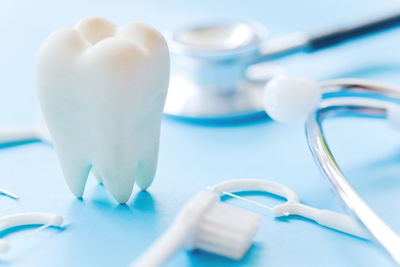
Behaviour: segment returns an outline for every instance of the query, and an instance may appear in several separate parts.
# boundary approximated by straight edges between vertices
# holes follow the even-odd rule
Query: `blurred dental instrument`
[[[32,213],[22,213],[4,216],[0,217],[0,231],[10,228],[21,226],[34,225],[43,225],[39,228],[35,231],[41,230],[50,226],[61,227],[63,221],[63,217],[57,214],[49,213],[34,212]],[[10,247],[9,243],[5,239],[0,239],[0,252],[6,252]]]
[[[376,240],[399,265],[400,263],[400,236],[376,214],[356,191],[342,172],[331,151],[324,134],[322,123],[326,118],[339,117],[350,117],[348,116],[386,119],[389,125],[400,131],[400,87],[383,83],[361,79],[342,79],[326,81],[319,83],[303,77],[280,76],[274,78],[266,85],[264,95],[264,103],[266,112],[276,121],[285,122],[306,118],[306,134],[308,145],[318,166],[330,183],[334,191],[341,199],[348,208],[359,220]],[[349,92],[352,94],[344,97],[343,92]]]
[[[16,143],[23,142],[38,140],[47,143],[51,143],[51,138],[47,128],[41,115],[36,124],[31,127],[0,127],[0,144]]]
[[[156,267],[161,265],[180,249],[199,249],[234,259],[241,259],[249,249],[261,219],[261,215],[256,213],[232,206],[218,201],[219,197],[223,195],[228,195],[271,210],[275,217],[296,215],[311,219],[324,226],[352,235],[362,238],[369,238],[368,234],[352,217],[328,210],[321,210],[299,203],[299,197],[293,190],[282,184],[261,179],[236,179],[223,182],[211,187],[206,191],[202,191],[197,194],[186,204],[178,215],[171,227],[134,262],[129,266],[134,267]],[[256,202],[232,193],[242,191],[262,191],[286,198],[288,202],[272,207]]]
[[[15,194],[3,189],[0,189],[0,194],[3,195],[7,196],[14,199],[20,199],[18,198],[20,197]]]
[[[171,80],[164,112],[170,115],[192,119],[215,120],[232,120],[264,115],[262,99],[263,89],[266,81],[277,74],[283,74],[283,69],[271,63],[267,66],[259,63],[302,52],[310,53],[348,41],[399,26],[400,22],[400,13],[374,20],[358,25],[332,31],[324,32],[320,35],[313,36],[303,33],[296,33],[273,40],[266,39],[267,31],[262,24],[242,21],[217,21],[185,26],[174,30],[168,36],[172,59]]]

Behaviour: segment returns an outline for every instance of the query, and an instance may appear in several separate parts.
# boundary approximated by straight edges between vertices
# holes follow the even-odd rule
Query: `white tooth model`
[[[131,195],[135,181],[141,189],[145,189],[151,184],[155,174],[157,162],[161,119],[169,82],[169,52],[165,39],[154,29],[142,23],[131,23],[120,27],[102,18],[90,17],[82,20],[73,28],[62,28],[51,34],[43,43],[36,57],[36,86],[41,109],[52,138],[66,180],[73,194],[79,198],[83,196],[85,184],[89,173],[92,168],[99,180],[103,182],[115,199],[121,203],[125,203]]]

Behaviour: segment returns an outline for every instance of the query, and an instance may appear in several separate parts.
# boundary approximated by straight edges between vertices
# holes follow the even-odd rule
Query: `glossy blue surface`
[[[302,122],[291,125],[279,125],[266,120],[237,125],[211,125],[188,123],[164,117],[162,125],[161,144],[157,177],[147,193],[136,190],[127,205],[118,205],[103,186],[97,185],[93,178],[88,182],[83,200],[76,200],[66,187],[56,156],[51,146],[37,142],[14,146],[0,146],[0,186],[22,196],[18,202],[0,195],[0,215],[26,211],[43,211],[60,213],[66,218],[68,225],[65,230],[50,229],[29,235],[31,228],[0,233],[12,243],[11,252],[0,256],[0,266],[125,266],[142,252],[170,224],[182,205],[197,191],[226,179],[247,177],[268,179],[283,183],[295,189],[304,203],[317,207],[343,211],[341,205],[317,170],[306,144]],[[90,15],[100,15],[121,24],[134,20],[146,22],[163,31],[180,24],[203,19],[228,18],[251,19],[269,25],[272,37],[295,31],[317,32],[322,29],[353,23],[372,16],[386,14],[400,9],[398,1],[359,0],[355,1],[253,1],[144,1],[85,1],[72,0],[60,2],[45,0],[30,1],[0,0],[0,125],[30,125],[35,122],[38,110],[34,87],[34,57],[39,46],[49,33],[58,27],[74,25],[80,18]],[[180,253],[173,258],[168,266],[395,266],[389,257],[375,244],[327,229],[297,217],[281,220],[273,219],[268,210],[262,211],[265,216],[252,248],[245,258],[238,262],[202,252]],[[383,122],[360,119],[344,119],[327,122],[326,126],[327,138],[343,170],[360,193],[393,228],[400,232],[400,169],[398,164],[400,157],[400,135]],[[400,29],[311,55],[300,55],[277,62],[290,73],[309,76],[320,80],[335,77],[364,77],[400,84]],[[279,203],[279,199],[253,197],[268,204]],[[243,203],[231,201],[239,206]]]

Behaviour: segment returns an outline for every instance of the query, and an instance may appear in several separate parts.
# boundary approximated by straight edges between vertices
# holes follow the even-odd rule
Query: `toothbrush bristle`
[[[195,244],[196,248],[224,256],[235,259],[241,259],[250,247],[252,243],[252,240],[260,223],[262,216],[259,214],[223,203],[217,202],[203,215],[197,230],[197,234],[195,240]]]

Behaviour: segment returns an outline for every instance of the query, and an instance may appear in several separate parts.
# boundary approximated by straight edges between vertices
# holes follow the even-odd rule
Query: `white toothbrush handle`
[[[0,144],[18,142],[29,141],[34,140],[39,138],[39,137],[36,130],[32,128],[0,128]]]
[[[129,265],[131,267],[157,267],[161,266],[172,256],[183,247],[187,238],[186,232],[180,225],[175,223],[154,243],[142,254],[139,258]]]
[[[358,223],[350,216],[328,210],[317,210],[312,214],[311,218],[321,225],[337,230],[362,238],[366,239],[370,238],[368,234],[360,224]]]

